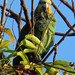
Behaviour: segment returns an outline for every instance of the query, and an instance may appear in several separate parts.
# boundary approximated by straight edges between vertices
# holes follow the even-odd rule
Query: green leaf
[[[75,73],[70,73],[70,75],[75,75]]]
[[[56,75],[60,75],[58,72]]]
[[[10,38],[13,45],[14,47],[14,37],[10,29],[8,28],[4,28],[4,32],[9,35]]]
[[[40,65],[38,65],[34,63],[33,64],[35,68],[40,74],[41,75],[43,75],[43,68],[44,68],[42,64]]]
[[[45,73],[44,75],[49,75],[49,73]]]
[[[29,49],[24,49],[23,52],[26,53],[35,52],[35,50]]]
[[[2,40],[0,45],[0,49],[4,48],[8,48],[8,47],[10,43],[10,41],[8,40]]]
[[[22,46],[22,45],[28,48],[37,49],[37,48],[32,42],[25,39],[20,42],[20,46]]]
[[[54,65],[62,65],[67,66],[71,65],[71,63],[67,61],[61,60],[56,60],[54,63]]]
[[[49,71],[51,75],[56,75],[57,74],[59,70],[51,67]]]
[[[29,34],[25,36],[25,39],[31,40],[31,41],[36,43],[37,44],[45,50],[45,49],[41,41],[35,36],[31,34]]]
[[[29,64],[29,62],[28,58],[25,54],[24,55],[22,51],[20,51],[17,53],[18,54],[16,55],[21,57],[23,61],[23,65]],[[22,61],[21,62],[22,64]]]
[[[54,65],[54,67],[56,67],[61,68],[65,70],[74,72],[74,69],[71,67],[59,65]]]
[[[31,68],[30,64],[26,64],[28,65],[25,65],[25,69],[30,69]]]
[[[57,75],[57,74],[59,71],[60,70],[50,67],[47,66],[46,69],[46,73],[49,73],[51,75]]]

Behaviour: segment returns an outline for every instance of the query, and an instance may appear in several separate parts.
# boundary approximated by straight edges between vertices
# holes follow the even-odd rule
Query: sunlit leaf
[[[56,75],[60,75],[58,72]]]
[[[36,43],[37,44],[45,50],[45,49],[42,42],[35,36],[31,34],[29,34],[25,36],[25,39],[31,40],[31,41]]]
[[[9,35],[10,38],[12,43],[13,43],[13,47],[14,45],[14,38],[12,33],[10,29],[8,28],[4,28],[4,32]]]
[[[30,69],[30,64],[26,64],[28,65],[25,65],[25,69]]]
[[[42,64],[40,65],[38,65],[34,63],[34,66],[36,70],[41,74],[39,75],[43,75],[43,68],[44,68]]]
[[[57,74],[59,71],[60,70],[50,67],[46,67],[46,73],[49,73],[51,75],[57,75]]]
[[[44,75],[49,75],[49,73],[45,73]]]
[[[4,48],[8,48],[8,47],[10,43],[10,41],[8,40],[2,40],[0,45],[0,49]]]
[[[23,51],[24,53],[35,52],[35,50],[31,49],[24,49]]]
[[[37,49],[37,47],[30,41],[25,39],[20,42],[20,47],[22,45],[28,48]]]
[[[70,75],[75,75],[75,73],[70,73]]]
[[[71,67],[59,65],[54,65],[54,67],[62,68],[63,69],[69,71],[73,71],[74,73],[74,69]]]
[[[71,63],[67,61],[61,60],[56,60],[54,63],[54,65],[62,65],[67,66],[71,65]]]
[[[20,56],[22,58],[23,62],[24,65],[29,64],[29,62],[28,58],[25,54],[24,55],[22,51],[19,51],[17,54],[17,56]],[[22,61],[21,60],[21,62],[22,62]]]

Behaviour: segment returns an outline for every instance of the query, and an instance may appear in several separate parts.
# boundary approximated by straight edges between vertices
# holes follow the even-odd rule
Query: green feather
[[[48,51],[51,46],[53,45],[54,41],[55,30],[56,24],[56,19],[53,15],[53,12],[52,14],[48,14],[44,12],[39,13],[35,12],[35,36],[37,36],[41,41],[42,37],[43,39],[42,44],[43,42],[44,48],[47,50],[45,51],[41,48],[39,48],[38,53],[40,56],[41,54],[42,59]],[[47,32],[44,37],[43,36],[46,28],[49,23],[48,29],[47,27]],[[51,20],[51,21],[50,22],[50,20]]]

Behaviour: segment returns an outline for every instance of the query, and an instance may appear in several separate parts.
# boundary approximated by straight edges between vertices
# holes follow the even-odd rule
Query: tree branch
[[[58,8],[54,3],[52,0],[50,1],[52,1],[52,5],[53,5],[56,10],[57,8],[57,11],[63,19],[69,28],[71,28],[75,33],[75,29],[74,29],[66,18]]]
[[[3,26],[4,23],[5,15],[7,3],[7,0],[4,0],[4,5],[2,11],[1,23]]]
[[[32,25],[32,32],[34,35],[34,0],[32,0],[32,6],[31,11],[32,9],[31,13],[31,17]]]
[[[25,1],[24,0],[20,0],[21,2],[21,6],[23,7],[24,13],[26,20],[27,25],[29,26],[29,30],[31,30],[32,26],[29,16],[27,6],[26,8]],[[31,32],[32,34],[32,31]]]
[[[55,66],[44,63],[41,63],[46,66],[51,67],[58,69],[71,73],[75,73],[75,71],[69,71],[62,68],[56,67]]]
[[[10,16],[8,13],[5,13],[5,15],[16,20],[17,23],[19,23],[19,19],[18,21],[19,15],[14,12],[11,10],[7,8],[6,7],[6,11],[10,12]],[[22,16],[21,19],[21,20],[26,21]],[[1,9],[3,9],[3,6],[0,4]]]
[[[52,53],[55,49],[55,47],[52,48],[52,49],[43,60],[42,62],[45,62],[47,59]]]
[[[59,0],[67,6],[67,7],[73,11],[74,11],[72,7],[68,2],[64,0]]]
[[[53,63],[54,63],[56,59],[57,52],[58,48],[57,50],[57,44],[55,44],[55,51],[53,59]]]
[[[13,1],[11,2],[9,10],[10,11],[11,8],[14,1],[15,0],[11,0]],[[4,25],[4,27],[7,21],[8,17],[7,15]],[[9,13],[8,11],[8,15]]]
[[[62,36],[64,36],[66,34],[64,33],[55,32],[55,35]],[[70,33],[66,36],[75,36],[75,33]]]
[[[71,30],[71,28],[70,28],[61,39],[57,44],[57,46],[62,42],[69,33]],[[75,23],[74,25],[71,27],[75,27]]]
[[[72,2],[72,6],[74,14],[74,24],[75,22],[75,7],[74,2],[75,1],[71,0]]]
[[[18,27],[19,31],[19,36],[22,28],[21,16],[23,10],[22,6],[19,14],[19,23]]]

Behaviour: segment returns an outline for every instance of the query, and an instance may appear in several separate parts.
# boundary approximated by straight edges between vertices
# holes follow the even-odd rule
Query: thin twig
[[[63,3],[69,8],[73,11],[73,9],[71,5],[66,1],[64,0],[59,0]]]
[[[19,47],[21,48],[19,49],[23,51],[21,47],[20,46],[20,45],[17,39],[13,28],[14,28],[14,19],[13,21],[12,28],[13,34],[16,40]]]
[[[32,5],[31,12],[31,16],[32,26],[33,30],[32,28],[32,34],[34,34],[34,0],[32,0]]]
[[[5,13],[6,12],[7,0],[4,0],[4,5],[2,11],[1,23],[1,25],[4,25]]]
[[[69,28],[71,28],[75,33],[75,29],[74,29],[66,18],[58,8],[54,3],[52,0],[50,1],[52,1],[52,5],[53,5],[56,10],[57,8],[57,11],[63,19]]]
[[[9,10],[10,11],[11,8],[14,1],[15,0],[13,0],[11,4],[10,3],[10,7]],[[4,27],[7,21],[8,17],[7,15],[4,25]],[[8,11],[8,15],[9,13]]]
[[[71,0],[72,2],[72,7],[74,13],[74,2],[75,1]]]
[[[10,15],[7,13],[5,13],[5,15],[16,20],[17,24],[18,23],[16,18],[11,15]],[[14,12],[13,15],[17,17],[19,17],[19,15]],[[25,22],[27,21],[22,17],[21,16],[21,20]],[[11,14],[11,13],[10,12],[10,14]]]
[[[55,51],[53,59],[53,63],[54,63],[56,58],[58,48],[57,50],[57,44],[55,44]]]
[[[62,36],[66,35],[64,34],[66,33],[55,32],[55,35]],[[70,33],[66,36],[75,36],[75,33]]]
[[[55,47],[52,48],[52,49],[43,60],[42,62],[45,62],[47,59],[52,53],[55,49]]]
[[[24,13],[26,20],[27,25],[29,26],[29,30],[31,30],[32,26],[31,21],[29,17],[28,10],[25,4],[25,1],[24,0],[20,0],[21,2],[21,6],[23,7]],[[32,31],[31,32],[32,34]]]
[[[75,10],[74,1],[72,0],[72,6],[74,14],[74,24],[75,22]]]
[[[6,8],[6,11],[10,12],[10,16],[8,13],[5,13],[5,15],[11,18],[14,18],[17,22],[18,23],[19,23],[17,19],[19,18],[19,15],[15,13],[15,12],[10,9]],[[21,19],[21,20],[26,21],[22,16]],[[0,4],[1,9],[3,9],[3,6]]]
[[[70,32],[72,29],[70,28],[61,39],[57,44],[57,46],[61,43]],[[75,23],[74,25],[71,27],[75,27]]]
[[[14,20],[13,19],[12,29],[14,36],[20,49],[27,60],[29,62],[28,58],[26,57],[18,41],[15,35],[14,29],[13,28],[14,24]],[[17,50],[16,48],[15,52]]]
[[[23,10],[22,6],[19,14],[19,23],[18,27],[19,31],[19,36],[22,28],[21,16]]]

